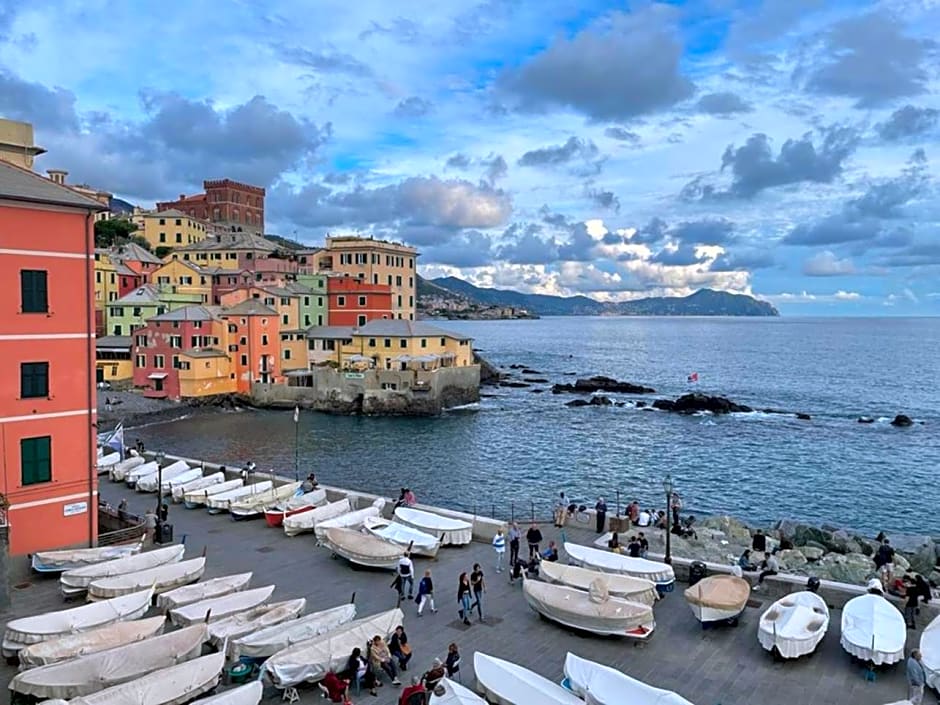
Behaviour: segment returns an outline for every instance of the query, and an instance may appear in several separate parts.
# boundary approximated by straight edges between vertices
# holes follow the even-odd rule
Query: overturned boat
[[[925,668],[927,685],[940,691],[940,615],[932,620],[922,633],[919,646],[922,656],[921,664]]]
[[[231,491],[244,485],[242,479],[234,479],[219,483],[215,483],[207,487],[198,488],[184,493],[183,500],[184,506],[188,509],[195,509],[206,505],[210,497]]]
[[[286,536],[293,536],[310,531],[314,531],[317,524],[342,515],[347,514],[352,510],[349,498],[345,498],[302,513],[296,513],[283,518],[282,525]]]
[[[220,649],[226,641],[246,635],[258,630],[287,622],[298,618],[306,607],[306,598],[298,598],[281,602],[265,604],[243,611],[212,623],[210,627],[208,640],[215,648]]]
[[[267,490],[259,493],[254,493],[248,496],[232,502],[228,508],[233,519],[242,520],[260,517],[263,513],[266,506],[289,500],[301,491],[299,481],[279,486],[273,486]]]
[[[183,483],[178,482],[174,482],[170,492],[173,502],[178,503],[182,502],[186,493],[208,488],[214,485],[220,484],[225,481],[225,475],[221,472],[217,472],[209,475],[205,475]]]
[[[633,678],[611,667],[581,658],[569,652],[565,658],[564,671],[567,683],[571,690],[592,705],[685,705],[693,705],[689,701],[674,692],[660,689]]]
[[[341,528],[329,528],[321,538],[321,544],[337,555],[357,565],[365,567],[392,570],[396,569],[399,559],[404,555],[405,549],[399,545],[378,537],[351,529]]]
[[[263,692],[263,684],[256,680],[249,683],[230,689],[209,697],[199,699],[193,702],[193,705],[258,705],[261,699]]]
[[[155,594],[167,591],[196,582],[204,574],[206,558],[202,556],[191,560],[166,564],[140,571],[97,579],[91,582],[87,588],[89,600],[103,600],[139,591],[149,586],[153,587]]]
[[[871,662],[876,665],[893,664],[903,659],[907,633],[906,626],[902,614],[886,599],[882,595],[866,594],[852,599],[843,606],[841,625],[841,644],[844,650],[858,659]]]
[[[156,599],[156,608],[165,611],[203,600],[224,596],[245,589],[251,580],[253,572],[242,573],[224,576],[170,590],[158,595]]]
[[[828,607],[821,596],[809,591],[799,591],[785,596],[772,604],[761,616],[758,631],[758,639],[762,647],[768,651],[777,651],[782,658],[796,658],[813,652],[824,637],[829,627],[830,616]]]
[[[108,468],[109,477],[111,481],[123,481],[127,472],[142,465],[146,462],[142,456],[136,455],[130,455],[130,456]]]
[[[390,522],[380,517],[369,517],[363,522],[363,526],[370,534],[410,550],[410,554],[432,558],[436,557],[441,545],[441,538],[432,535],[411,527],[395,522]]]
[[[19,651],[18,656],[22,670],[56,663],[119,647],[158,635],[162,632],[166,621],[163,616],[124,622],[119,622],[77,633],[46,640],[29,646]]]
[[[183,461],[178,461],[159,472],[139,478],[136,484],[136,490],[140,492],[156,492],[158,479],[161,484],[161,494],[167,494],[170,490],[170,483],[178,478],[181,483],[193,480],[203,475],[201,469],[192,467]]]
[[[109,473],[110,469],[118,464],[122,459],[121,452],[113,452],[107,454],[101,455],[97,457],[97,474],[101,475],[104,474]]]
[[[429,705],[487,705],[486,701],[471,690],[445,677],[431,693],[429,703]]]
[[[525,579],[523,585],[523,591],[526,602],[534,611],[550,620],[568,627],[601,635],[613,635],[645,640],[654,632],[655,622],[652,608],[647,605],[611,596],[607,593],[605,581],[599,577],[591,584],[589,592],[567,586]]]
[[[366,519],[380,516],[385,503],[384,499],[379,498],[374,501],[371,506],[328,519],[317,522],[314,527],[316,538],[322,540],[327,530],[333,528],[352,528],[357,529],[361,527]]]
[[[267,602],[275,589],[274,585],[266,586],[192,603],[169,611],[169,618],[172,623],[179,626],[186,626],[204,620],[211,622],[217,621],[238,613],[258,606]]]
[[[134,487],[139,477],[150,475],[158,471],[160,465],[155,461],[149,461],[138,465],[126,471],[119,480],[124,482],[130,487]],[[118,473],[114,472],[115,478]]]
[[[227,655],[230,660],[237,660],[241,657],[266,658],[295,644],[315,638],[352,621],[356,614],[355,604],[350,603],[341,606],[312,613],[277,625],[259,629],[230,641]]]
[[[566,565],[556,562],[542,561],[539,566],[540,575],[549,581],[558,583],[582,590],[589,590],[592,582],[601,577],[606,583],[609,594],[614,597],[618,597],[651,606],[655,603],[658,597],[655,583],[649,580],[621,574],[601,572],[576,566]]]
[[[185,550],[184,545],[174,545],[167,547],[146,552],[127,557],[96,564],[64,572],[59,579],[61,592],[66,596],[71,596],[85,592],[90,583],[99,579],[136,572],[182,560]]]
[[[210,514],[215,514],[227,511],[233,503],[243,499],[262,494],[270,490],[273,486],[273,482],[269,480],[265,480],[235,488],[231,490],[208,496],[206,501],[206,505]]]
[[[671,565],[655,561],[639,558],[635,558],[611,552],[571,543],[565,541],[564,550],[571,559],[582,566],[592,568],[607,573],[617,573],[645,579],[654,583],[662,590],[670,590],[675,582],[675,574]]]
[[[43,551],[32,554],[31,561],[32,569],[38,572],[62,572],[138,554],[143,548],[143,539],[134,544],[116,545],[95,548],[73,549],[50,551]]]
[[[408,507],[397,507],[394,513],[397,520],[401,523],[426,533],[441,537],[442,545],[457,546],[469,544],[472,539],[472,526],[470,522],[443,516],[429,512]]]
[[[725,622],[737,625],[739,617],[746,607],[751,591],[750,585],[747,580],[731,575],[712,575],[704,578],[685,590],[684,595],[695,617],[704,625],[711,623]]]
[[[172,477],[180,474],[190,469],[190,466],[184,460],[177,460],[162,468],[151,469],[145,473],[141,470],[147,466],[140,466],[126,475],[125,479],[125,483],[128,487],[132,487],[139,491],[146,491],[145,488],[152,486],[156,491],[156,480],[159,475],[166,475]],[[145,483],[143,487],[139,486],[142,479]]]
[[[476,675],[478,689],[489,702],[505,705],[581,705],[585,702],[569,691],[541,676],[516,664],[477,651],[474,655],[474,671]]]
[[[286,501],[282,501],[270,506],[265,506],[264,513],[267,525],[271,527],[280,527],[286,517],[309,511],[326,504],[327,500],[326,490],[318,489],[291,498]]]

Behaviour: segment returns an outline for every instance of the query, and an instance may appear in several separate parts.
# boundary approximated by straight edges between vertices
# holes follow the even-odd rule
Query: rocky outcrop
[[[634,394],[650,394],[655,393],[655,389],[641,385],[621,381],[603,376],[595,376],[588,378],[578,378],[574,384],[555,384],[552,388],[552,393],[556,394],[565,393],[589,393],[600,392]]]
[[[569,407],[601,406],[612,406],[612,401],[607,397],[602,395],[592,396],[590,400],[581,399],[577,399],[567,402],[565,405]]]
[[[474,363],[480,365],[480,383],[484,385],[498,383],[502,376],[498,369],[483,357],[479,353],[477,350],[473,350],[473,357]]]
[[[914,421],[908,416],[904,414],[899,414],[890,422],[892,426],[899,427],[909,427],[914,425]]]
[[[530,383],[547,383],[549,380],[545,378],[537,377],[525,377],[523,381]]]
[[[499,381],[498,386],[502,387],[511,388],[527,388],[531,386],[531,385],[525,382],[513,381],[504,381]]]
[[[716,414],[725,414],[739,412],[750,412],[754,410],[750,407],[738,404],[724,397],[707,395],[699,393],[690,393],[682,396],[675,400],[659,399],[653,402],[653,407],[661,410],[685,414],[700,412],[710,412]]]

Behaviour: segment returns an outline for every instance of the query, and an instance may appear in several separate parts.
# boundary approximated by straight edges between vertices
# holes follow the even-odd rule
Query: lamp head
[[[671,496],[673,492],[674,488],[673,481],[670,474],[667,474],[663,481],[662,485],[665,492],[667,496]]]

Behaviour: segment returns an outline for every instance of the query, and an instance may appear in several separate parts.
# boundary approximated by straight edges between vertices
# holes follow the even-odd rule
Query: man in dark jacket
[[[543,539],[542,533],[535,522],[533,522],[527,532],[526,536],[529,549],[529,558],[538,557],[539,555],[539,545]]]
[[[598,501],[595,506],[596,518],[596,533],[603,533],[605,528],[606,520],[607,506],[603,498],[604,497],[599,497]]]
[[[766,553],[766,537],[763,533],[762,529],[758,529],[752,540],[752,550],[756,552]]]

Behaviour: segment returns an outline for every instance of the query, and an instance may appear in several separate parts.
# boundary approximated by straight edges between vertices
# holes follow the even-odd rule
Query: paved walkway
[[[562,678],[566,651],[613,666],[645,682],[676,691],[697,705],[882,705],[902,699],[906,692],[903,663],[879,673],[876,683],[865,682],[861,665],[852,662],[839,645],[839,611],[833,611],[830,632],[815,655],[795,662],[775,663],[758,645],[755,628],[765,604],[748,608],[738,628],[702,630],[686,605],[679,589],[656,606],[657,629],[647,644],[576,634],[538,618],[524,603],[519,585],[510,586],[505,575],[492,572],[493,552],[489,546],[475,543],[468,547],[442,549],[437,560],[416,559],[419,576],[428,566],[436,579],[438,614],[415,618],[414,603],[404,604],[405,626],[414,649],[413,666],[405,676],[420,675],[436,656],[443,657],[450,642],[458,643],[463,659],[463,683],[473,686],[472,655],[478,650],[519,663],[556,682]],[[316,545],[312,534],[291,538],[259,521],[233,523],[226,514],[213,516],[175,504],[170,511],[178,541],[185,533],[189,556],[208,548],[207,577],[254,570],[253,586],[277,584],[273,600],[307,597],[307,612],[343,604],[355,591],[359,617],[396,606],[389,573],[357,570]],[[487,572],[487,622],[465,627],[456,616],[456,583],[459,572],[469,569],[478,560]],[[35,576],[30,585],[14,590],[14,605],[2,620],[62,607],[56,581]],[[101,488],[102,496],[114,505],[126,495],[132,511],[141,511],[156,499],[104,481]],[[386,684],[375,699],[364,693],[354,701],[396,705],[398,689]],[[323,702],[314,688],[301,688],[303,702]],[[574,528],[567,536],[587,544],[592,534]],[[2,673],[8,682],[15,670],[6,665]],[[546,538],[558,538],[549,526]],[[934,702],[934,696],[928,693],[924,702]],[[916,644],[913,632],[908,646]]]

